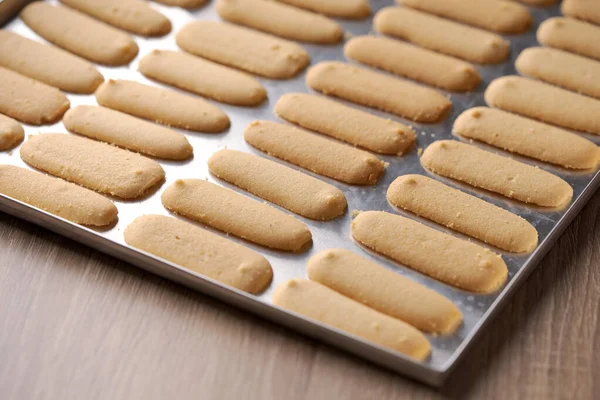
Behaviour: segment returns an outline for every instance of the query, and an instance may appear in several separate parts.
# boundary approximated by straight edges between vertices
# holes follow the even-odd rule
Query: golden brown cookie
[[[555,17],[546,20],[540,24],[537,33],[537,40],[543,45],[564,50],[584,56],[600,60],[600,47],[596,45],[600,40],[600,27],[587,23],[568,18]]]
[[[9,117],[0,114],[0,151],[8,150],[16,146],[23,141],[24,137],[24,130],[21,124],[20,124],[15,120]]]
[[[184,8],[189,9],[193,9],[198,8],[204,5],[209,1],[207,0],[152,0],[155,1],[155,2],[170,6],[175,6]]]
[[[329,0],[325,1],[319,0],[276,0],[299,8],[306,9],[317,13],[334,17],[350,19],[363,19],[367,17],[371,14],[371,8],[368,0]]]
[[[596,0],[563,0],[561,7],[562,15],[590,22],[596,24],[600,24],[600,3]]]

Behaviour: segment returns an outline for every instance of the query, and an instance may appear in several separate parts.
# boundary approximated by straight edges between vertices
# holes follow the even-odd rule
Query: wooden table
[[[524,399],[600,399],[600,196],[598,192],[468,356],[443,389],[436,391],[256,317],[252,316],[25,222],[0,213],[0,400],[58,399],[62,400],[123,399],[347,399],[429,398]]]

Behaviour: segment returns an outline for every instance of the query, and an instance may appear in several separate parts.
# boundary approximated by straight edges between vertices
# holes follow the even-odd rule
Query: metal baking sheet
[[[245,143],[242,134],[247,124],[257,119],[278,120],[273,111],[274,104],[282,94],[292,92],[310,92],[304,81],[305,73],[286,81],[259,79],[268,90],[269,101],[257,108],[238,107],[218,104],[231,118],[231,128],[223,134],[200,134],[182,130],[194,148],[194,158],[184,162],[167,162],[159,160],[166,172],[166,182],[152,194],[138,201],[115,201],[119,211],[119,222],[107,229],[92,229],[76,225],[0,195],[0,210],[32,222],[134,264],[139,267],[200,291],[351,352],[379,364],[432,385],[440,385],[448,375],[486,324],[528,275],[600,184],[600,173],[592,171],[574,173],[519,157],[514,157],[557,174],[571,184],[574,190],[574,199],[568,209],[551,211],[530,207],[438,177],[434,178],[483,198],[524,217],[536,227],[540,236],[540,245],[529,255],[502,254],[509,268],[509,278],[506,286],[496,294],[478,295],[460,291],[367,251],[352,240],[349,228],[353,210],[380,210],[407,215],[387,203],[385,194],[388,186],[397,176],[408,173],[430,174],[420,166],[417,149],[423,149],[435,140],[452,138],[451,129],[454,119],[465,109],[484,104],[483,91],[490,81],[501,75],[514,74],[514,60],[523,48],[536,45],[535,32],[540,22],[551,16],[559,15],[558,5],[551,8],[530,8],[535,24],[527,34],[506,36],[512,43],[510,61],[494,66],[477,66],[484,81],[476,91],[468,94],[449,94],[454,104],[453,112],[444,123],[432,125],[418,124],[381,112],[368,110],[376,114],[412,125],[417,132],[417,148],[404,157],[381,157],[390,164],[384,176],[376,187],[358,187],[319,177],[341,189],[348,199],[349,210],[342,218],[328,222],[319,222],[299,217],[313,232],[313,244],[309,251],[299,254],[274,251],[230,237],[266,256],[274,269],[274,279],[269,289],[259,296],[253,296],[230,288],[130,247],[124,243],[122,230],[138,216],[145,214],[170,214],[161,206],[160,195],[165,188],[179,178],[204,178],[235,190],[240,191],[208,174],[206,161],[216,150],[227,147],[267,157]],[[453,336],[428,336],[433,348],[432,356],[422,364],[400,354],[278,308],[270,304],[273,288],[292,277],[305,277],[305,265],[308,258],[322,250],[334,247],[352,250],[398,273],[423,284],[450,298],[464,313],[464,323]],[[129,79],[161,86],[144,78],[137,70],[138,60],[153,49],[177,49],[173,35],[186,23],[195,20],[219,20],[212,4],[194,12],[153,4],[173,22],[173,32],[166,37],[155,39],[136,38],[141,53],[127,68],[98,67],[106,79]],[[335,46],[304,45],[311,55],[313,65],[322,60],[343,60],[343,43]],[[361,21],[339,21],[349,35],[372,34],[372,19]],[[4,27],[36,40],[43,41],[17,18]],[[38,127],[26,126],[26,135],[48,132],[67,132],[61,122],[51,126]],[[0,153],[0,162],[26,167],[16,150]],[[69,95],[72,106],[97,103],[92,95]],[[393,0],[371,0],[374,11],[392,4]],[[426,224],[455,235],[462,236],[422,220]],[[585,135],[593,141],[599,143],[595,136]]]

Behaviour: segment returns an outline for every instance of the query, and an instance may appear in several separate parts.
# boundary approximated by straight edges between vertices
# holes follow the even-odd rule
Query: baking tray
[[[540,245],[529,255],[515,255],[493,250],[502,254],[509,270],[508,282],[501,291],[490,295],[478,295],[458,290],[369,252],[353,241],[350,232],[352,210],[382,210],[405,215],[458,237],[463,236],[398,210],[387,203],[385,194],[388,186],[397,176],[409,173],[430,174],[419,164],[418,151],[436,140],[452,138],[451,129],[454,119],[465,109],[484,104],[483,93],[489,82],[500,75],[515,74],[514,61],[522,49],[536,45],[535,32],[540,22],[549,17],[559,15],[559,5],[549,8],[530,8],[535,23],[527,34],[506,36],[512,43],[510,61],[494,66],[477,66],[484,80],[475,92],[467,94],[447,94],[453,99],[454,109],[445,122],[438,124],[418,124],[382,112],[351,105],[413,126],[417,132],[417,148],[403,157],[381,156],[390,166],[376,187],[349,186],[336,181],[317,176],[341,189],[347,197],[349,208],[344,216],[333,221],[320,222],[298,217],[309,226],[313,234],[313,244],[309,251],[298,255],[270,250],[233,237],[229,239],[243,244],[266,256],[275,271],[272,285],[258,297],[231,288],[126,245],[123,239],[123,229],[138,216],[152,213],[170,215],[162,206],[160,196],[165,188],[179,178],[204,178],[240,192],[240,190],[217,179],[208,172],[206,162],[213,152],[226,147],[268,157],[246,144],[243,139],[243,129],[255,119],[279,120],[273,112],[273,105],[282,94],[290,92],[310,92],[304,81],[305,73],[286,81],[260,79],[268,92],[269,100],[259,108],[249,108],[218,104],[231,118],[231,128],[223,134],[200,134],[182,130],[194,148],[194,159],[183,162],[167,162],[159,160],[166,172],[166,182],[154,193],[138,201],[114,201],[119,210],[119,221],[107,229],[85,228],[1,195],[0,210],[29,221],[154,273],[306,334],[398,372],[434,386],[441,385],[483,329],[531,272],[598,187],[600,183],[600,173],[595,171],[573,172],[539,163],[520,157],[510,156],[557,174],[571,184],[574,190],[573,201],[567,209],[550,211],[532,207],[435,176],[439,180],[473,194],[520,215],[534,225],[539,233]],[[272,305],[271,296],[275,287],[291,278],[305,277],[305,266],[308,259],[319,251],[332,247],[352,250],[400,274],[408,277],[450,298],[462,310],[464,323],[453,336],[427,336],[432,344],[432,356],[422,364],[400,354]],[[173,35],[186,23],[195,20],[219,20],[212,4],[194,12],[152,4],[173,22],[173,32],[166,37],[154,39],[136,38],[141,53],[128,67],[98,67],[106,79],[129,79],[162,86],[143,77],[137,70],[138,60],[153,49],[177,49]],[[311,55],[312,65],[323,60],[343,60],[343,43],[335,46],[304,45]],[[372,18],[362,21],[339,21],[351,36],[372,33]],[[4,27],[36,40],[43,41],[18,19],[13,19]],[[47,132],[67,132],[61,122],[50,126],[39,127],[25,126],[26,136]],[[16,150],[0,153],[0,162],[26,167]],[[92,95],[69,95],[72,106],[97,103]],[[374,11],[393,4],[393,0],[371,0]],[[599,139],[590,135],[583,135],[597,143]]]

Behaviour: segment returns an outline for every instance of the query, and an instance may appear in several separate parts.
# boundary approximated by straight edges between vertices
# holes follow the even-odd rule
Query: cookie
[[[208,161],[208,166],[211,173],[220,178],[242,189],[295,213],[314,220],[332,220],[342,215],[346,211],[347,203],[343,192],[331,185],[305,174],[275,162],[253,155],[234,150],[224,149],[213,154]]]
[[[562,127],[581,131],[589,133],[600,134],[600,119],[596,117],[600,114],[600,101],[553,86],[548,84],[522,77],[514,76],[504,76],[491,82],[485,92],[485,100],[488,105]]]
[[[24,137],[24,130],[22,126],[18,122],[11,118],[0,114],[0,151],[8,150],[16,146],[23,141]]]
[[[452,102],[447,98],[434,90],[416,85],[412,83],[348,64],[334,61],[325,61],[310,68],[306,77],[307,84],[314,90],[359,104],[379,109],[419,122],[436,122],[444,119],[452,108]]]
[[[306,11],[284,4],[268,0],[218,0],[215,7],[217,12],[221,18],[229,22],[255,29],[281,37],[293,40],[321,44],[335,44],[342,40],[344,32],[340,26],[334,21],[321,15]]]
[[[463,112],[455,121],[453,129],[454,133],[469,139],[474,139],[511,152],[572,169],[588,169],[597,167],[600,156],[599,148],[592,142],[568,131],[500,110],[483,107],[478,107]]]
[[[305,128],[381,154],[387,154],[402,155],[412,148],[416,140],[416,136],[412,128],[398,122],[382,118],[328,99],[324,97],[302,93],[290,93],[282,96],[275,105],[275,111],[281,118]]]
[[[139,71],[148,78],[224,103],[242,106],[255,106],[263,103],[267,96],[265,88],[255,79],[245,74],[229,68],[194,56],[179,52],[154,50],[141,59],[139,63]]]
[[[78,106],[66,112],[63,122],[65,126],[69,131],[97,140],[112,144],[130,150],[162,159],[177,160],[182,160],[190,158],[194,151],[185,136],[171,129],[136,118],[127,114],[104,107],[94,106]]]
[[[186,25],[177,33],[176,38],[177,45],[185,51],[212,61],[268,78],[277,79],[287,79],[295,76],[307,67],[310,61],[308,53],[299,45],[267,34],[225,23],[209,21],[195,21]]]
[[[29,138],[21,147],[20,154],[23,161],[40,170],[96,191],[125,199],[133,199],[144,195],[149,189],[164,179],[164,171],[158,163],[150,159],[110,145],[85,138],[66,134],[40,134]]]
[[[129,245],[178,265],[198,274],[208,277],[224,284],[253,294],[261,292],[270,284],[273,274],[270,264],[263,256],[245,247],[186,222],[170,217],[159,215],[146,215],[137,218],[124,230],[124,241]]]
[[[530,203],[545,207],[560,207],[569,203],[573,195],[573,191],[570,185],[560,178],[543,170],[506,157],[482,150],[472,145],[450,140],[441,140],[433,143],[422,153],[421,162],[424,167],[437,174],[463,182],[475,187],[481,188],[526,203]]]
[[[523,6],[510,1],[500,0],[396,0],[399,4],[463,23],[499,33],[521,33],[526,31],[530,26],[532,22],[532,18],[527,8]]]
[[[568,18],[555,17],[546,20],[540,24],[537,33],[537,40],[544,45],[578,54],[584,56],[600,60],[600,47],[596,45],[600,40],[600,27],[583,22]]]
[[[524,50],[519,56],[515,62],[515,66],[518,72],[522,75],[530,77],[583,94],[600,99],[600,62],[595,61],[581,56],[571,54],[560,50],[541,47],[533,47]]]
[[[289,215],[261,202],[256,201],[230,190],[200,179],[177,179],[175,183],[168,187],[162,195],[162,204],[171,211],[202,223],[224,232],[273,249],[297,252],[305,248],[312,238],[311,232],[305,224]]]
[[[481,78],[474,66],[468,63],[418,47],[403,42],[382,37],[366,36],[358,36],[347,42],[344,48],[344,52],[347,57],[367,65],[377,68],[430,85],[451,91],[462,92],[470,91],[480,84]]]
[[[556,3],[557,0],[518,0],[521,2],[529,5],[536,6],[546,6],[544,7],[550,6]]]
[[[63,180],[11,165],[0,165],[0,193],[75,223],[84,225],[97,226],[106,226],[116,221],[118,210],[112,202],[101,195],[89,190]]]
[[[0,90],[0,113],[4,114],[24,123],[35,125],[50,124],[58,121],[69,107],[70,103],[64,94],[57,89],[7,69],[0,67],[0,81],[2,84],[2,90]]]
[[[564,0],[561,5],[562,14],[568,17],[574,18],[590,22],[596,24],[600,24],[600,2],[593,0]]]
[[[56,47],[39,43],[26,38],[15,33],[0,29],[0,66],[10,69],[23,75],[55,87],[64,91],[81,94],[89,94],[94,92],[104,79],[93,65]]]
[[[449,299],[392,271],[378,265],[350,251],[341,249],[327,249],[310,258],[307,265],[308,278],[332,289],[341,294],[380,312],[401,320],[426,332],[444,334],[453,334],[462,322],[462,313]]]
[[[152,37],[164,36],[171,31],[171,22],[164,15],[150,7],[146,1],[136,0],[58,0],[63,4],[102,21],[108,24],[138,35]]]
[[[533,251],[538,243],[538,235],[536,229],[524,219],[510,212],[485,201],[422,175],[409,174],[397,178],[389,187],[387,193],[387,199],[393,205],[433,221],[446,227],[477,239],[506,251],[518,253],[527,253]]]
[[[381,33],[408,41],[424,48],[472,62],[483,64],[494,64],[502,62],[508,58],[510,51],[510,44],[499,35],[488,32],[443,19],[429,14],[403,7],[386,7],[379,11],[375,16],[373,24],[375,29]]]
[[[294,127],[269,121],[255,121],[248,125],[244,133],[245,140],[254,147],[268,154],[309,170],[320,175],[326,176],[349,184],[366,185],[375,185],[385,170],[385,164],[381,160],[367,152],[355,148]]]
[[[277,0],[280,2],[328,16],[349,19],[363,19],[368,17],[371,13],[371,8],[368,0],[329,0],[325,1],[319,0]]]
[[[424,335],[420,331],[404,322],[381,313],[338,293],[319,283],[301,279],[293,279],[279,285],[273,294],[273,304],[322,323],[379,345],[399,352],[418,360],[425,360],[431,352],[431,345]]]
[[[136,56],[139,50],[137,45],[131,36],[70,8],[59,6],[55,6],[45,2],[38,1],[30,4],[22,10],[20,16],[27,26],[46,40],[68,51],[93,62],[113,66],[119,66],[129,64]]]
[[[497,291],[507,279],[508,269],[501,257],[488,249],[471,242],[454,237],[407,218],[380,211],[361,212],[353,221],[351,227],[353,238],[363,245],[410,268],[453,286],[469,291],[486,294]]]
[[[155,2],[170,6],[175,6],[184,8],[189,9],[193,9],[198,8],[204,5],[209,1],[207,0],[152,0],[155,1]]]

